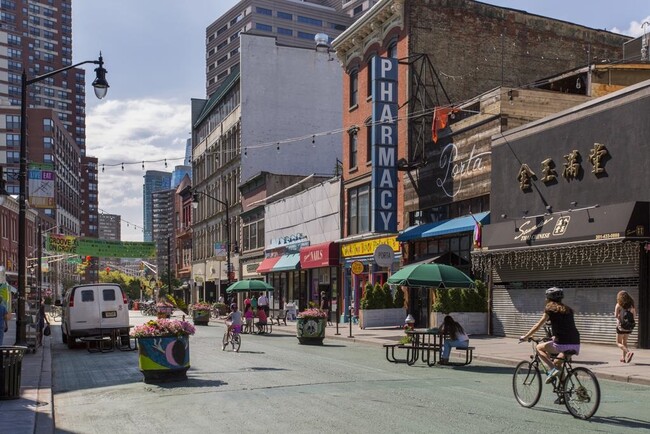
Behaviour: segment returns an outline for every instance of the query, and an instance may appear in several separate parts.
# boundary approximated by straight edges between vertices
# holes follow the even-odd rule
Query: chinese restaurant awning
[[[285,271],[289,271],[298,269],[300,262],[300,253],[295,253],[293,254],[288,254],[281,256],[279,260],[273,267],[272,272]]]
[[[427,238],[451,234],[473,231],[477,222],[484,224],[489,223],[489,212],[483,212],[472,215],[468,215],[444,221],[432,228],[423,232],[422,234],[422,238]]]
[[[339,262],[339,245],[333,241],[325,243],[304,247],[300,249],[300,265],[302,269],[317,268],[332,266],[337,266]]]
[[[649,236],[649,202],[629,202],[614,205],[586,207],[581,209],[563,211],[487,225],[483,228],[482,253],[530,247],[559,245],[577,242],[627,240],[647,240]]]
[[[277,257],[272,257],[266,258],[261,262],[257,269],[257,273],[266,273],[271,272],[275,264],[279,261],[281,257],[279,256],[275,256]]]

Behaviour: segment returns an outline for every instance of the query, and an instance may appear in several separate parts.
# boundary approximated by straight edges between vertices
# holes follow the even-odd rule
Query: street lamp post
[[[226,287],[230,286],[231,280],[231,246],[230,231],[229,210],[229,206],[227,198],[223,201],[204,192],[198,191],[193,191],[192,202],[194,208],[198,207],[199,200],[198,199],[198,195],[202,195],[207,197],[217,202],[225,207],[225,215],[226,221],[225,225],[226,229],[226,243],[227,265],[227,283]],[[208,279],[204,279],[204,291],[205,289],[205,285]],[[206,272],[206,278],[207,276],[207,270]],[[218,295],[224,295],[223,293]]]
[[[26,338],[26,325],[23,320],[25,315],[26,281],[26,240],[27,236],[26,205],[28,192],[27,185],[27,163],[28,159],[27,144],[27,86],[39,82],[60,73],[77,67],[81,65],[91,63],[99,65],[95,70],[96,77],[92,84],[97,98],[101,99],[106,95],[109,85],[105,77],[107,72],[103,66],[103,58],[100,52],[99,59],[86,61],[55,70],[28,80],[25,69],[23,69],[21,80],[21,119],[19,181],[19,214],[18,255],[18,296],[16,326],[16,345],[24,345]]]

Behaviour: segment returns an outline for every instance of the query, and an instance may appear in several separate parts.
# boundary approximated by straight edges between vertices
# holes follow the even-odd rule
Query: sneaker
[[[625,361],[626,363],[630,363],[634,355],[634,353],[633,352],[629,352],[626,354]]]
[[[547,377],[545,382],[546,384],[550,384],[553,380],[555,378],[559,375],[559,370],[555,368],[552,369],[552,370],[547,373]]]

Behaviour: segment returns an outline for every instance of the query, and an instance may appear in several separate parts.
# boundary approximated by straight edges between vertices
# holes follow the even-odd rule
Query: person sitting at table
[[[246,304],[248,305],[245,305],[244,317],[246,321],[246,329],[248,333],[252,333],[253,327],[254,313],[250,304]]]
[[[264,308],[260,307],[257,311],[258,322],[256,324],[259,333],[263,333],[263,329],[267,324],[267,316],[265,311]]]
[[[460,324],[455,321],[451,316],[447,315],[444,319],[439,331],[441,335],[445,336],[445,339],[440,360],[440,364],[448,364],[450,352],[452,347],[461,348],[467,348],[469,344],[469,338]]]

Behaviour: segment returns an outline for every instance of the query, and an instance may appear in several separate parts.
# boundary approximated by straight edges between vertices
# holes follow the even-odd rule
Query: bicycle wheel
[[[228,345],[229,339],[228,332],[226,331],[223,336],[222,343],[222,351],[225,351],[226,346]]]
[[[537,366],[528,361],[521,361],[516,367],[514,372],[512,385],[514,394],[516,399],[521,406],[529,408],[537,404],[540,398],[542,389],[541,375]]]
[[[573,369],[571,373],[564,381],[564,398],[565,404],[568,410],[574,417],[586,420],[593,416],[596,412],[599,406],[600,400],[600,389],[598,381],[595,375],[588,369],[582,367],[578,367]]]
[[[241,343],[241,338],[239,334],[237,333],[235,334],[233,334],[231,341],[232,347],[235,352],[239,352],[240,347]]]

